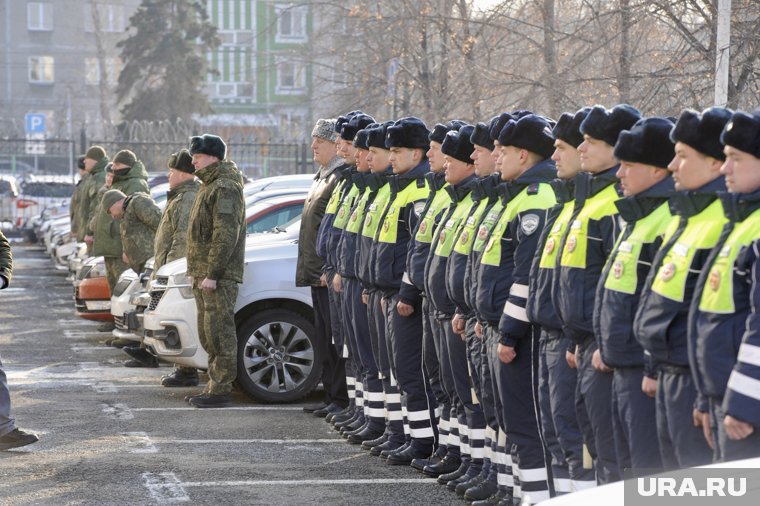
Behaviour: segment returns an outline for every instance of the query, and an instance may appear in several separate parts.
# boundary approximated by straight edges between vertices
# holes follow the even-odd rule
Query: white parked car
[[[254,399],[267,402],[291,402],[309,393],[317,384],[321,376],[319,350],[313,345],[314,331],[310,289],[295,286],[295,273],[297,254],[297,240],[300,219],[277,233],[248,235],[245,257],[244,281],[240,287],[235,308],[238,339],[238,385]],[[150,351],[160,358],[184,366],[207,369],[208,358],[198,339],[196,307],[190,280],[186,274],[186,259],[181,259],[161,267],[151,285],[150,304],[144,315],[144,342]]]

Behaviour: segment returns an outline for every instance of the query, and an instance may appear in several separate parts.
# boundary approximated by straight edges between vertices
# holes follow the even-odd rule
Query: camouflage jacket
[[[0,230],[0,276],[4,277],[9,286],[12,276],[12,255],[10,245],[7,239]],[[0,280],[0,287],[2,287],[2,280]]]
[[[85,174],[77,183],[71,198],[69,206],[69,210],[71,225],[71,233],[76,237],[79,242],[83,241],[85,234],[85,224],[82,209],[83,192],[87,186],[86,182],[88,178],[88,174]]]
[[[160,267],[169,262],[185,257],[190,213],[200,185],[197,180],[189,180],[170,190],[167,195],[167,203],[156,232],[154,247],[155,251],[155,259],[154,272],[157,272]]]
[[[141,266],[153,255],[156,230],[161,219],[161,211],[149,194],[141,192],[135,192],[125,199],[124,215],[121,220],[120,233],[124,252],[127,256],[130,268],[137,273],[142,270]]]
[[[93,235],[94,231],[91,225],[95,216],[96,216],[102,194],[99,194],[99,190],[105,183],[105,168],[109,161],[106,157],[96,164],[84,180],[79,203],[80,213],[84,235]]]
[[[190,215],[187,243],[187,274],[195,279],[230,280],[241,283],[243,276],[246,230],[242,175],[233,162],[223,161],[211,165],[195,173],[202,183],[198,191]]]
[[[94,231],[93,256],[122,257],[122,245],[119,221],[113,220],[100,203],[103,194],[107,189],[103,186],[98,198],[99,205],[94,220],[89,223]],[[138,160],[127,174],[122,176],[114,176],[110,189],[117,189],[128,195],[137,192],[149,193],[149,188],[147,182],[147,173],[142,163]]]

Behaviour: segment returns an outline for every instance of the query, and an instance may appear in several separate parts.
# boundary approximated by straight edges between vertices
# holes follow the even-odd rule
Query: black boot
[[[361,448],[365,450],[370,450],[375,447],[383,444],[388,441],[388,434],[389,433],[385,432],[375,439],[362,442]]]
[[[405,450],[391,453],[386,460],[386,463],[390,465],[410,465],[413,460],[419,458],[424,458],[430,456],[433,448],[424,449],[420,449],[410,444]]]
[[[508,496],[508,501],[512,502],[512,497],[505,488],[499,488],[495,493],[485,499],[473,502],[471,506],[496,506],[500,504]]]
[[[479,485],[483,482],[483,477],[479,474],[473,477],[467,477],[467,475],[459,480],[456,480],[460,482],[456,485],[454,489],[458,496],[463,497],[468,489],[473,488]],[[463,481],[460,481],[464,478],[468,478]]]
[[[392,449],[384,450],[380,452],[380,457],[383,459],[387,459],[390,454],[404,451],[409,447],[410,443],[408,442],[404,442],[404,443],[396,448]]]
[[[166,375],[161,378],[161,385],[165,387],[190,387],[197,386],[199,382],[198,373],[196,369],[184,368],[177,367],[170,374]]]
[[[438,483],[445,485],[452,480],[456,480],[465,475],[469,466],[469,461],[462,461],[458,469],[446,474],[442,474],[438,476]]]
[[[370,454],[374,456],[379,456],[385,451],[391,451],[399,449],[404,443],[395,442],[389,439],[383,443],[373,447],[370,450]]]
[[[374,429],[370,429],[369,423],[359,432],[355,432],[350,434],[347,438],[348,442],[352,444],[361,444],[365,442],[375,440],[383,435],[383,432]]]
[[[461,462],[461,457],[448,454],[439,462],[423,468],[423,473],[432,477],[437,477],[441,475],[450,473],[459,469]]]
[[[434,465],[440,462],[444,458],[447,453],[447,448],[444,444],[443,446],[439,446],[432,456],[425,458],[419,459],[415,459],[410,463],[411,467],[419,471],[423,471],[425,467]]]
[[[497,493],[498,487],[495,480],[485,479],[477,486],[467,489],[464,495],[465,500],[473,502],[487,499]]]

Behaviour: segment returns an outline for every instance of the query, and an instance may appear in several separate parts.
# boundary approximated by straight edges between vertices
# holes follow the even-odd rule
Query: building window
[[[90,85],[99,85],[101,82],[102,76],[99,59],[94,57],[85,58],[85,84]],[[116,57],[109,57],[105,59],[106,67],[107,81],[109,86],[116,86],[123,65],[121,59]]]
[[[231,46],[227,46],[210,54],[208,59],[210,67],[217,70],[217,74],[209,76],[208,82],[212,83],[209,95],[212,100],[219,99],[237,99],[249,101],[254,97],[253,77],[254,61],[250,50]]]
[[[86,32],[93,32],[97,29],[101,32],[110,32],[119,33],[125,31],[125,19],[124,8],[122,5],[91,3],[87,3],[85,7],[84,19]],[[95,23],[97,19],[97,27]]]
[[[54,83],[54,58],[51,56],[33,56],[29,58],[29,83]]]
[[[277,19],[277,30],[275,40],[277,42],[303,42],[307,41],[307,28],[306,24],[307,18],[307,6],[300,6],[289,4],[275,5],[275,11]]]
[[[53,27],[53,6],[51,3],[33,2],[27,3],[27,22],[28,30],[33,31],[52,31]]]
[[[305,66],[300,62],[296,62],[285,59],[278,59],[276,63],[276,86],[275,93],[282,95],[300,95],[305,93],[306,82],[305,75]]]

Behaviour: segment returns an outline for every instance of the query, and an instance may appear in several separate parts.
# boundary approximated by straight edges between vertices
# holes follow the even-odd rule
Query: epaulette
[[[423,177],[421,178],[419,178],[416,180],[417,188],[424,188],[426,183],[426,179]]]
[[[539,183],[532,183],[528,186],[527,190],[527,194],[529,195],[533,195],[538,194],[539,190]]]

